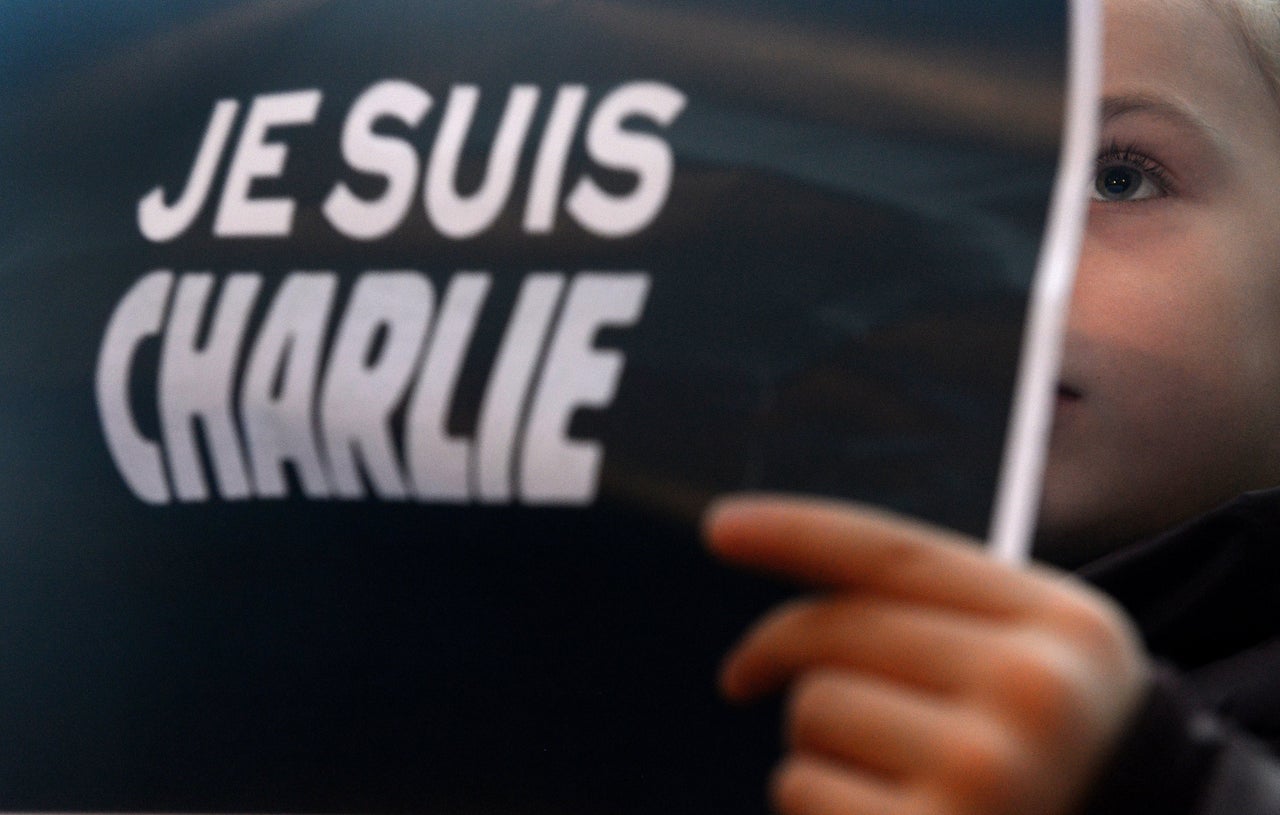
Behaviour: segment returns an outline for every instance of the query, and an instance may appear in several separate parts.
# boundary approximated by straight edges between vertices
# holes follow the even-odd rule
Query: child
[[[1280,484],[1280,266],[1280,64],[1261,65],[1262,50],[1248,45],[1264,36],[1280,48],[1280,5],[1273,0],[1119,0],[1107,4],[1103,114],[1098,174],[1071,314],[1041,522],[1041,540],[1059,554],[1070,545],[1078,557],[1159,531],[1245,491]],[[1099,548],[1081,551],[1084,540]]]
[[[1280,227],[1280,3],[1275,0],[1107,0],[1103,127],[1091,214],[1070,322],[1041,519],[1043,552],[1071,565],[1101,556],[1081,572],[1115,598],[1047,566],[1015,571],[987,559],[969,540],[884,514],[825,502],[764,498],[729,500],[712,509],[705,524],[712,549],[729,561],[785,574],[832,591],[766,615],[728,657],[720,680],[727,697],[742,701],[789,684],[788,753],[773,782],[774,802],[784,815],[851,813],[1233,813],[1280,813],[1280,763],[1228,721],[1264,737],[1280,735],[1280,607],[1279,492],[1256,494],[1188,523],[1238,493],[1280,485]]]

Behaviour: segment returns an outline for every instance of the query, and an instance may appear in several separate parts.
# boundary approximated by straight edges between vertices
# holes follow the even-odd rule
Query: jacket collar
[[[1211,512],[1170,531],[1098,559],[1080,570],[1080,575],[1114,597],[1136,621],[1152,653],[1187,669],[1197,668],[1280,635],[1280,488],[1244,495]]]

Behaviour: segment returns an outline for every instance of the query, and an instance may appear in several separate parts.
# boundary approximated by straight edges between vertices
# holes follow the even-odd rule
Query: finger
[[[777,690],[797,674],[817,666],[833,666],[901,682],[944,695],[969,686],[987,671],[999,642],[991,624],[979,617],[969,617],[871,595],[851,595],[834,598],[818,598],[795,601],[779,607],[754,625],[726,657],[720,673],[721,690],[731,699],[743,701]]]
[[[902,686],[856,674],[826,671],[809,674],[794,689],[788,710],[787,735],[792,748],[800,753],[822,755],[841,765],[904,782],[934,769],[944,762],[948,745],[955,740],[955,733],[971,725],[961,717],[961,708]]]
[[[878,778],[841,767],[814,756],[796,755],[785,760],[775,772],[771,784],[771,795],[776,809],[782,815],[887,815],[902,812],[904,793],[897,786]]]
[[[772,496],[725,499],[713,505],[704,518],[704,531],[711,549],[726,561],[773,572],[819,586],[876,592],[908,600],[995,615],[1018,615],[1040,607],[1040,593],[1053,588],[1053,582],[1033,572],[1014,570],[987,557],[973,539],[881,511],[830,501]]]

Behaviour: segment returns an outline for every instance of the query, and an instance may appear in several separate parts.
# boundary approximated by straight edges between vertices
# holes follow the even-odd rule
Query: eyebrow
[[[1222,133],[1197,113],[1175,102],[1159,97],[1138,94],[1103,97],[1101,109],[1103,123],[1130,113],[1145,113],[1155,115],[1180,125],[1203,133],[1215,146],[1224,147],[1226,140]]]

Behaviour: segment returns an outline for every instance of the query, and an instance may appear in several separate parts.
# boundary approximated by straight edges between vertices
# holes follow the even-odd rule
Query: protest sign
[[[779,589],[711,564],[697,544],[697,515],[716,494],[745,489],[798,490],[877,503],[983,536],[990,528],[1031,300],[1067,125],[1067,7],[1047,0],[964,3],[591,0],[432,3],[183,1],[148,7],[16,2],[0,10],[0,650],[0,810],[527,813],[760,811],[759,783],[777,748],[771,715],[728,710],[714,696],[718,654]]]

